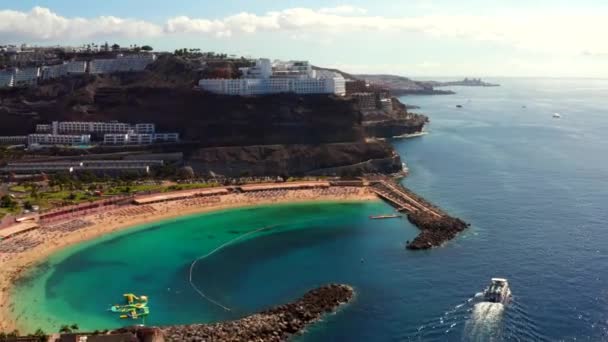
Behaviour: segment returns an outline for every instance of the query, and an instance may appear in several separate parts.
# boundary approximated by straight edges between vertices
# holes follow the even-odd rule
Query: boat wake
[[[478,341],[493,341],[514,340],[547,341],[548,339],[539,333],[533,318],[527,314],[525,308],[516,302],[512,302],[508,304],[485,302],[483,292],[479,292],[448,310],[439,317],[431,320],[420,326],[414,331],[407,332],[406,341],[443,341],[447,340]]]
[[[470,341],[498,341],[503,340],[503,319],[505,307],[502,303],[481,302],[475,304],[472,309],[471,314],[464,327],[463,340]]]

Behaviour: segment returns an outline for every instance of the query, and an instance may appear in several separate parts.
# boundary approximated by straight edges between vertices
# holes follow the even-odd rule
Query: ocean
[[[457,95],[401,97],[403,103],[420,106],[419,111],[431,117],[428,136],[392,142],[411,170],[404,184],[450,213],[472,224],[470,229],[442,247],[427,251],[407,251],[404,244],[419,232],[404,219],[369,220],[367,216],[392,212],[392,208],[381,202],[349,203],[317,203],[267,206],[211,213],[163,222],[119,233],[64,250],[31,272],[14,291],[16,314],[27,327],[57,330],[61,324],[78,323],[82,329],[102,329],[128,324],[105,310],[120,300],[123,293],[148,294],[151,312],[145,324],[208,322],[233,319],[298,298],[309,289],[331,282],[352,284],[358,292],[354,301],[309,329],[298,341],[598,341],[608,339],[608,232],[605,225],[608,220],[608,139],[604,138],[608,129],[608,80],[572,79],[488,79],[503,85],[495,88],[453,87]],[[508,277],[514,299],[507,305],[481,303],[479,296],[492,276]],[[201,297],[188,283],[190,263],[225,243],[262,227],[269,227],[235,242],[195,264],[192,281],[210,298],[231,310],[226,310]],[[551,117],[559,111],[561,119]]]

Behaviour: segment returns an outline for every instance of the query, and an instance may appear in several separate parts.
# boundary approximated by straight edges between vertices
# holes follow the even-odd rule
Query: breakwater
[[[157,342],[168,341],[285,341],[296,334],[301,333],[306,327],[320,319],[323,315],[334,311],[340,306],[350,301],[354,296],[354,289],[347,285],[329,284],[308,292],[301,298],[293,302],[270,309],[238,320],[211,324],[180,325],[157,328],[131,327],[119,329],[108,333],[114,335],[130,336],[134,341],[153,341]]]
[[[427,249],[440,245],[452,239],[460,232],[467,228],[470,225],[458,218],[453,217],[444,212],[439,208],[414,193],[410,190],[387,177],[378,177],[370,182],[370,187],[378,196],[397,208],[398,211],[407,213],[408,220],[420,229],[421,233],[412,241],[408,241],[406,248],[414,250]]]

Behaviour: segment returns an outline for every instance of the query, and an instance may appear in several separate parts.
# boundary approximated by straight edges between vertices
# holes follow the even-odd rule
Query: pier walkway
[[[391,180],[386,178],[381,178],[371,182],[370,189],[380,197],[384,199],[396,208],[399,212],[414,213],[423,212],[438,218],[440,218],[445,215],[442,211],[405,188]]]
[[[452,217],[440,209],[390,178],[382,176],[376,176],[373,178],[365,180],[369,185],[370,190],[386,201],[397,209],[397,211],[407,213],[408,220],[420,229],[421,233],[412,241],[408,241],[406,245],[407,249],[426,249],[438,246],[453,238],[460,232],[467,228],[469,225],[460,219]]]

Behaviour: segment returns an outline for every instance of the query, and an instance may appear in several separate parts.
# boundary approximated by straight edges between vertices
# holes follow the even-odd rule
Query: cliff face
[[[228,176],[258,176],[267,175],[283,176],[328,175],[349,176],[367,173],[389,173],[401,171],[401,162],[399,157],[388,144],[379,142],[370,143],[358,142],[356,143],[337,143],[313,145],[274,145],[210,148],[202,148],[193,151],[186,157],[191,165],[199,172],[207,175],[211,173]]]
[[[180,132],[182,140],[188,141],[187,147],[173,147],[185,152],[185,162],[192,165],[198,173],[214,173],[234,176],[245,175],[310,175],[314,174],[353,175],[370,172],[390,173],[400,170],[401,163],[391,146],[379,143],[365,143],[365,136],[393,136],[420,130],[423,123],[399,115],[365,123],[363,116],[354,100],[332,95],[309,95],[283,94],[245,97],[216,95],[191,89],[200,73],[201,67],[179,58],[165,58],[153,64],[144,72],[107,75],[87,75],[43,82],[36,88],[0,90],[0,135],[18,135],[31,133],[37,123],[46,123],[56,120],[144,122],[154,122],[160,132]],[[407,111],[395,104],[396,111]]]
[[[66,91],[73,85],[66,84],[46,87],[54,100],[48,101],[46,97],[18,95],[3,100],[3,104],[13,111],[2,114],[0,107],[0,118],[4,124],[0,126],[0,135],[23,134],[31,132],[35,124],[55,120],[116,120],[128,122],[155,122],[159,131],[176,131],[182,134],[183,139],[199,141],[202,146],[224,146],[316,143],[358,141],[363,140],[363,130],[360,125],[361,115],[352,101],[329,95],[300,96],[293,94],[284,94],[269,96],[247,97],[222,96],[181,88],[119,87],[105,86],[105,79],[89,83],[78,83],[81,87],[71,92]],[[24,117],[23,112],[36,114]]]
[[[366,135],[376,137],[389,138],[406,134],[421,132],[426,122],[413,122],[409,120],[404,120],[396,119],[394,120],[389,120],[374,122],[365,122],[363,125]]]

